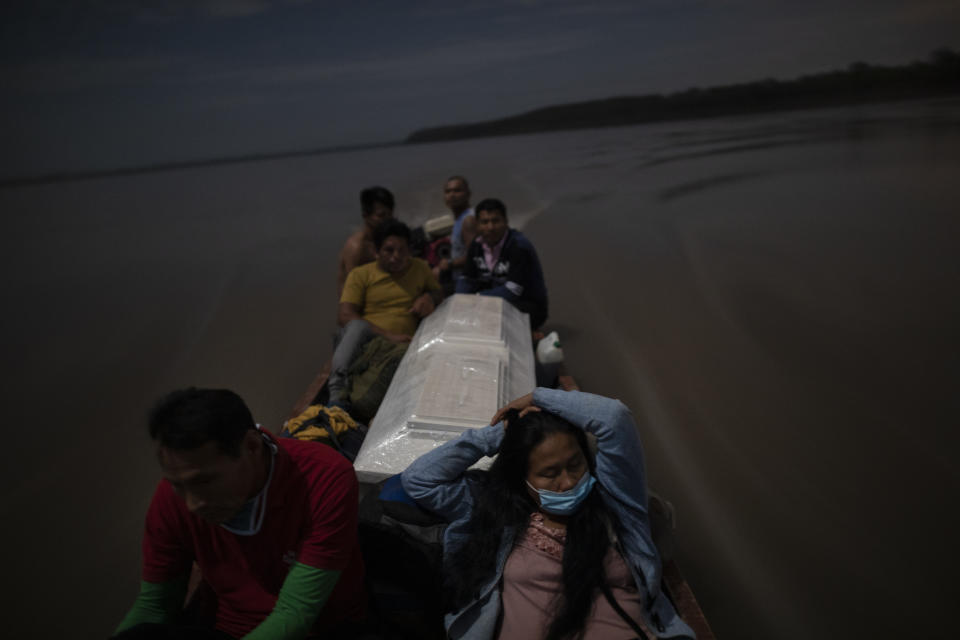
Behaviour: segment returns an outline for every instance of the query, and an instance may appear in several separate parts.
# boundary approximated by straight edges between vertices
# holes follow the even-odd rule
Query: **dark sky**
[[[880,64],[900,64],[925,57],[937,47],[960,48],[960,3],[955,0],[806,0],[633,0],[598,2],[555,0],[444,2],[264,0],[78,0],[6,2],[0,12],[0,98],[2,107],[0,176],[21,176],[57,170],[82,170],[218,156],[395,140],[420,127],[498,117],[550,104],[628,94],[659,92],[772,77],[784,78],[841,67],[858,60]]]

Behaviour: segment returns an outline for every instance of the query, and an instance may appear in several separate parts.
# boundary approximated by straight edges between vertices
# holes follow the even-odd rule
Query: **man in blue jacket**
[[[508,227],[506,207],[499,199],[485,199],[475,206],[476,223],[478,234],[469,248],[463,272],[456,284],[456,293],[476,293],[501,297],[507,300],[520,310],[530,315],[531,328],[535,329],[541,326],[547,318],[548,304],[547,291],[540,262],[533,246],[523,234]]]

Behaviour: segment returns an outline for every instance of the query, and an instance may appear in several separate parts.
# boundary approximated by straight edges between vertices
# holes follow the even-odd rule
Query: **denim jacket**
[[[661,563],[651,537],[642,449],[633,418],[626,406],[619,401],[591,394],[537,388],[534,392],[534,404],[565,419],[597,438],[596,475],[602,500],[619,523],[616,533],[620,549],[637,585],[647,593],[644,610],[645,624],[661,638],[695,638],[694,633],[678,615],[666,596],[660,592]],[[474,498],[463,472],[484,456],[492,456],[498,451],[503,437],[503,428],[500,424],[470,431],[415,460],[402,475],[403,488],[422,506],[445,518],[450,523],[444,535],[444,550],[455,549],[467,539]],[[459,611],[447,615],[445,620],[448,636],[455,639],[488,640],[493,639],[500,612],[500,580],[517,531],[510,529],[504,531],[498,553],[496,573],[477,598]]]

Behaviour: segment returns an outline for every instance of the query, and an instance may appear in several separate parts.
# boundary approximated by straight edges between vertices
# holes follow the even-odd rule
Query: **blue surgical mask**
[[[566,516],[575,513],[589,494],[596,482],[595,478],[589,472],[585,472],[575,486],[568,491],[556,492],[535,488],[527,482],[528,487],[537,493],[540,499],[540,505],[543,511],[553,515]]]
[[[267,503],[267,496],[271,482],[278,446],[267,435],[262,432],[261,426],[257,423],[256,428],[261,434],[271,454],[270,465],[265,485],[257,495],[246,502],[239,512],[233,516],[226,522],[219,524],[225,529],[237,535],[248,536],[256,535],[261,529],[265,515]]]

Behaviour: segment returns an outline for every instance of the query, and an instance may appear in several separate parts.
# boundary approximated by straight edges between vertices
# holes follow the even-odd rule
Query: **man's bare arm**
[[[352,269],[367,263],[362,235],[355,233],[348,238],[343,247],[340,254],[338,269],[337,296],[342,295],[343,288],[347,277]]]
[[[342,327],[354,319],[362,319],[361,310],[357,305],[347,302],[340,302],[338,309],[338,324]],[[393,342],[401,343],[410,341],[412,336],[404,334],[394,333],[385,330],[371,322],[367,321],[372,331],[378,335],[382,336]]]
[[[353,303],[345,302],[340,302],[338,309],[338,324],[342,327],[352,320],[357,319],[362,319],[359,307]]]
[[[435,308],[442,300],[443,296],[442,291],[438,290],[429,291],[425,292],[416,298],[408,311],[418,318],[421,319],[429,315],[433,312]]]

